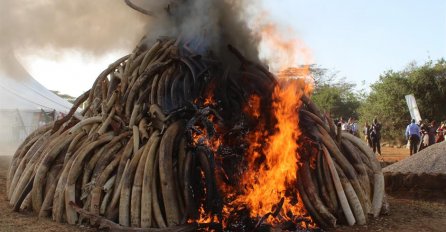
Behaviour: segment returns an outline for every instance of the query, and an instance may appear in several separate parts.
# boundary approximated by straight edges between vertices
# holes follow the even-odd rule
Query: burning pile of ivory
[[[162,38],[149,48],[143,39],[133,53],[118,60],[101,73],[89,91],[77,98],[72,109],[64,118],[36,130],[23,142],[14,155],[7,179],[7,196],[15,211],[30,210],[42,217],[49,217],[58,222],[89,223],[114,230],[125,230],[131,228],[144,228],[139,231],[194,231],[201,228],[230,231],[250,231],[264,226],[286,229],[334,227],[338,224],[364,225],[371,215],[378,216],[384,203],[384,179],[380,166],[373,153],[360,139],[340,131],[329,117],[322,114],[305,94],[300,99],[302,107],[291,109],[297,117],[301,135],[295,143],[299,144],[293,155],[299,155],[295,180],[288,181],[276,204],[265,215],[253,215],[251,205],[238,200],[250,187],[241,183],[242,175],[247,172],[248,160],[254,155],[249,151],[250,137],[262,123],[262,134],[272,133],[280,120],[270,110],[274,104],[273,92],[283,85],[264,67],[248,60],[232,46],[228,46],[236,65],[223,64],[211,54],[204,56],[198,55],[180,40]],[[259,150],[253,164],[263,164],[268,155]],[[303,206],[299,215],[290,209]],[[78,107],[83,104],[85,109],[78,113]],[[259,167],[252,172],[263,172]],[[254,105],[252,99],[260,99]]]

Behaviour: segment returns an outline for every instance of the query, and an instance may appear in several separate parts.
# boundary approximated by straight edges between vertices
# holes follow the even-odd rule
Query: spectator
[[[408,125],[406,129],[405,136],[406,134],[406,139],[409,140],[410,146],[410,155],[417,153],[417,150],[420,139],[420,130],[419,126],[415,123],[415,119],[412,119],[411,124]]]
[[[446,121],[445,121],[442,123],[441,124],[436,131],[437,132],[436,139],[436,143],[438,143],[444,141],[446,136],[445,137],[446,133]]]
[[[420,130],[420,134],[421,134],[419,147],[418,151],[420,151],[427,147],[429,144],[429,133],[428,135],[429,128],[429,124],[427,119],[425,119],[424,122],[421,123]]]
[[[354,118],[353,117],[349,119],[349,127],[350,133],[357,137],[358,137],[358,126]]]
[[[342,127],[342,123],[343,125],[345,123],[343,119],[343,117],[340,117],[338,121],[337,122],[337,127]]]
[[[370,136],[371,128],[369,124],[368,123],[368,122],[365,123],[364,132],[363,130],[365,137],[366,141],[370,148],[371,146],[372,148],[372,142]]]
[[[350,132],[350,125],[349,127],[350,120],[347,122],[343,121],[341,117],[340,124],[341,122],[340,126],[341,124],[341,130],[344,132]]]
[[[378,121],[377,118],[374,118],[371,128],[370,137],[372,141],[372,146],[374,153],[378,153],[378,155],[381,155],[380,145],[381,133],[381,125]]]
[[[428,146],[435,144],[435,140],[437,127],[436,122],[434,119],[430,124],[428,128],[428,135],[429,137]]]

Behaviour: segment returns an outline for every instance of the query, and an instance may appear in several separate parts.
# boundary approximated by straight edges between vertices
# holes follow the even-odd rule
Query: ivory
[[[345,134],[344,137],[349,140],[361,150],[365,154],[367,154],[372,163],[372,167],[374,174],[374,183],[373,185],[374,187],[372,205],[372,209],[371,211],[374,217],[378,217],[382,207],[383,203],[383,198],[385,194],[385,189],[384,176],[382,172],[381,167],[372,150],[363,142],[358,138],[354,136],[349,134]]]
[[[338,198],[344,214],[349,225],[351,226],[355,224],[356,222],[355,218],[349,204],[343,187],[341,183],[340,178],[337,171],[335,167],[332,159],[327,149],[323,145],[322,149],[323,149],[324,158],[326,159],[331,175],[336,191]]]
[[[175,184],[175,179],[173,173],[173,167],[172,158],[174,149],[173,148],[178,146],[179,136],[184,129],[184,122],[181,120],[173,123],[169,127],[163,136],[160,144],[159,153],[159,164],[161,188],[166,214],[166,221],[168,226],[178,225],[180,222],[180,217],[179,204],[176,195],[177,190]]]
[[[126,226],[130,226],[130,211],[131,185],[133,181],[137,166],[140,160],[142,155],[148,146],[145,145],[136,152],[129,165],[126,175],[123,175],[123,179],[120,196],[119,207],[119,224]]]
[[[364,211],[362,207],[362,205],[357,195],[350,182],[343,172],[341,168],[335,163],[341,182],[342,185],[345,191],[347,198],[352,210],[358,225],[362,225],[366,224],[365,212]]]
[[[160,134],[156,131],[152,134],[151,139],[153,136],[153,143],[150,147],[144,167],[143,179],[142,185],[141,206],[141,219],[140,223],[142,228],[148,228],[152,226],[152,194],[155,194],[152,191],[152,183],[154,180],[154,167],[156,155],[158,151],[160,139]]]
[[[98,140],[90,144],[81,152],[78,155],[75,159],[71,167],[67,178],[67,182],[65,188],[65,205],[67,221],[70,224],[74,224],[78,221],[78,216],[76,212],[68,203],[76,201],[76,195],[75,186],[77,179],[80,174],[82,170],[82,166],[81,166],[89,152],[98,146],[104,143],[108,142],[112,140],[114,136],[111,132],[107,134],[105,134],[98,138]]]
[[[42,204],[44,199],[43,188],[45,181],[46,174],[51,166],[53,162],[65,147],[68,146],[71,141],[77,134],[73,134],[66,136],[63,134],[51,144],[48,146],[52,146],[52,149],[48,151],[48,153],[44,155],[44,159],[42,163],[38,167],[34,179],[33,187],[32,192],[32,204],[34,212],[40,212],[40,208]]]
[[[102,122],[102,116],[97,116],[93,117],[87,118],[81,121],[70,129],[69,131],[70,133],[74,133],[78,130],[87,125],[95,123],[99,123]]]
[[[152,151],[152,146],[156,145],[155,143],[157,139],[157,133],[153,133],[151,137],[147,143],[145,148],[139,161],[137,166],[136,171],[133,182],[132,190],[131,195],[131,209],[130,207],[131,225],[133,227],[141,227],[141,204],[142,188],[144,173],[144,168],[151,149]]]

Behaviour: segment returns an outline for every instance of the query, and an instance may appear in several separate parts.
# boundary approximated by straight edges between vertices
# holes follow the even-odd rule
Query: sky
[[[424,1],[406,0],[376,0],[372,1],[352,0],[325,1],[319,0],[279,0],[273,1],[263,0],[266,7],[272,18],[280,24],[287,25],[293,28],[300,39],[306,43],[312,53],[315,64],[339,73],[339,77],[345,77],[348,82],[355,83],[359,87],[364,80],[366,87],[379,79],[379,75],[388,69],[401,70],[409,63],[415,60],[419,65],[430,59],[435,60],[446,56],[446,0],[428,0]]]
[[[319,0],[260,0],[259,3],[269,15],[269,19],[282,26],[293,30],[295,35],[311,53],[313,63],[333,72],[337,72],[339,77],[345,77],[347,82],[357,84],[358,89],[367,89],[369,85],[377,81],[383,72],[390,69],[401,70],[411,62],[416,61],[419,65],[430,59],[435,60],[446,56],[446,1],[436,0],[417,1],[413,0],[376,0],[372,1],[352,0],[325,1]],[[19,59],[36,79],[49,89],[76,96],[89,89],[99,73],[111,63],[133,48],[129,48],[107,54],[101,57],[92,57],[77,51],[66,51],[58,55],[58,60],[50,53],[43,53],[19,56]]]

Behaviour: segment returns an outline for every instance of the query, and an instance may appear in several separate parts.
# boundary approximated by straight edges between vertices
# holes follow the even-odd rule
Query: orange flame
[[[308,83],[310,71],[308,63],[311,58],[308,51],[300,40],[294,39],[285,40],[277,28],[272,24],[266,24],[259,27],[262,37],[262,43],[277,56],[270,56],[273,66],[279,70],[277,74],[279,85],[274,89],[272,110],[277,121],[273,133],[267,135],[262,124],[251,136],[247,157],[248,161],[248,166],[242,178],[242,183],[245,188],[243,194],[232,203],[239,204],[245,204],[249,206],[252,217],[259,217],[273,211],[283,197],[284,203],[280,213],[282,217],[288,219],[288,212],[295,216],[301,216],[306,213],[302,203],[297,195],[292,196],[287,190],[296,189],[297,174],[299,158],[297,141],[300,135],[298,111],[301,104],[300,98],[304,94],[309,94],[312,90],[312,84]],[[257,112],[250,110],[251,114],[257,118]],[[304,59],[304,65],[298,65],[300,59]],[[269,218],[268,223],[274,223],[276,219]],[[303,55],[298,59],[297,54]],[[251,98],[250,103],[256,100]]]
[[[257,119],[259,118],[261,113],[260,110],[260,102],[261,100],[259,96],[257,95],[251,95],[249,99],[248,100],[248,104],[246,104],[243,110],[246,114],[247,113]]]
[[[224,194],[226,199],[232,198],[223,208],[223,226],[236,208],[246,205],[250,210],[251,218],[257,218],[274,211],[280,201],[284,199],[279,218],[267,218],[268,223],[279,223],[281,219],[292,220],[291,216],[305,216],[306,211],[296,189],[300,157],[297,151],[299,147],[297,142],[301,134],[299,126],[299,116],[298,111],[302,104],[301,99],[302,95],[308,95],[312,92],[313,86],[311,82],[309,64],[312,59],[308,50],[302,42],[294,38],[284,39],[283,34],[273,23],[263,25],[254,25],[255,29],[261,33],[263,46],[273,53],[267,55],[270,63],[278,78],[278,85],[274,88],[272,110],[276,120],[272,133],[267,130],[261,118],[260,105],[260,96],[252,95],[244,109],[245,113],[260,121],[255,131],[248,133],[249,147],[245,156],[247,160],[247,167],[240,180],[240,184],[243,188],[237,190],[217,180],[220,189]],[[199,222],[210,222],[216,220],[215,216],[207,215],[201,206]]]
[[[266,137],[261,133],[255,133],[256,137],[249,150],[253,153],[248,156],[248,169],[243,175],[242,182],[246,187],[245,193],[237,198],[236,202],[247,204],[251,210],[251,216],[258,217],[272,211],[281,198],[286,198],[283,207],[284,216],[289,210],[295,215],[301,215],[301,207],[296,205],[291,204],[292,199],[289,199],[286,195],[286,190],[296,184],[299,157],[297,151],[298,146],[297,141],[301,133],[298,127],[299,120],[297,111],[299,106],[301,105],[300,98],[302,94],[301,87],[304,81],[297,79],[294,80],[280,81],[284,83],[284,87],[277,86],[274,92],[274,99],[273,108],[277,121],[275,133]],[[265,156],[265,161],[256,168],[260,154],[255,150],[262,149],[261,141],[268,143],[262,152]]]

